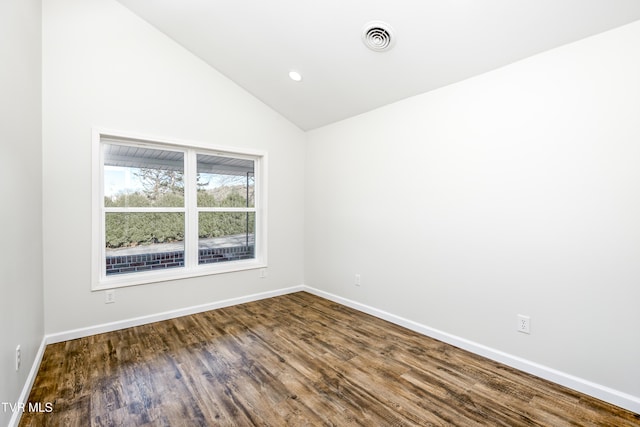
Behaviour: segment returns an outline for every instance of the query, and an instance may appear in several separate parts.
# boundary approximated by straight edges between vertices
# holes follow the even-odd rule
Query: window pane
[[[107,275],[159,270],[169,268],[184,267],[184,240],[185,220],[184,213],[106,213],[105,217],[106,235],[106,271]]]
[[[184,207],[184,153],[175,151],[163,150],[112,144],[105,144],[104,179],[104,199],[105,207]]]
[[[198,207],[255,207],[254,192],[255,187],[254,164],[253,160],[198,154],[197,159],[197,171]]]
[[[248,259],[255,258],[254,244],[255,228],[255,213],[233,212],[199,212],[199,264],[203,264]]]

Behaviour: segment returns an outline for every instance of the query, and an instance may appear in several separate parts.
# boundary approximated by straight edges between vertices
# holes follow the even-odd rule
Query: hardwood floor
[[[52,413],[24,413],[20,426],[346,426],[451,426],[497,425],[504,426],[640,426],[640,416],[359,312],[315,296],[302,292],[51,345],[47,348],[28,401],[54,404]]]

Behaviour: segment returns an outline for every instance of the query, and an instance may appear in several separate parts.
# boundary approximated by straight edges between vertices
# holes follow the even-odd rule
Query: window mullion
[[[104,212],[107,213],[165,213],[176,212],[180,213],[185,212],[185,207],[104,207]]]
[[[258,210],[254,207],[250,207],[246,208],[242,207],[238,208],[232,207],[199,207],[198,210],[200,212],[238,212],[243,213],[248,212],[250,213],[255,212]]]
[[[198,222],[197,199],[197,162],[195,150],[187,150],[185,161],[185,205],[187,211],[185,217],[185,265],[188,269],[195,268],[198,263]]]

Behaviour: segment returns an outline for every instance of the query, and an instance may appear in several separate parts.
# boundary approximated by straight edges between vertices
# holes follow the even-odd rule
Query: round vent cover
[[[393,46],[395,39],[391,26],[381,21],[373,21],[365,25],[362,34],[362,39],[365,45],[370,49],[374,51],[381,52],[389,50]]]

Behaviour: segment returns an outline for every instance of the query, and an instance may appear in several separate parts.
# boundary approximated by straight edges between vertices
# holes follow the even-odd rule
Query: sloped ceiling
[[[118,0],[122,4],[274,109],[304,130],[314,129],[355,115],[489,71],[527,57],[640,19],[640,0],[630,0],[300,0]],[[384,21],[393,27],[396,44],[388,51],[380,53],[367,49],[361,41],[362,28],[370,21]],[[295,83],[288,76],[289,70],[298,70],[304,79]]]

